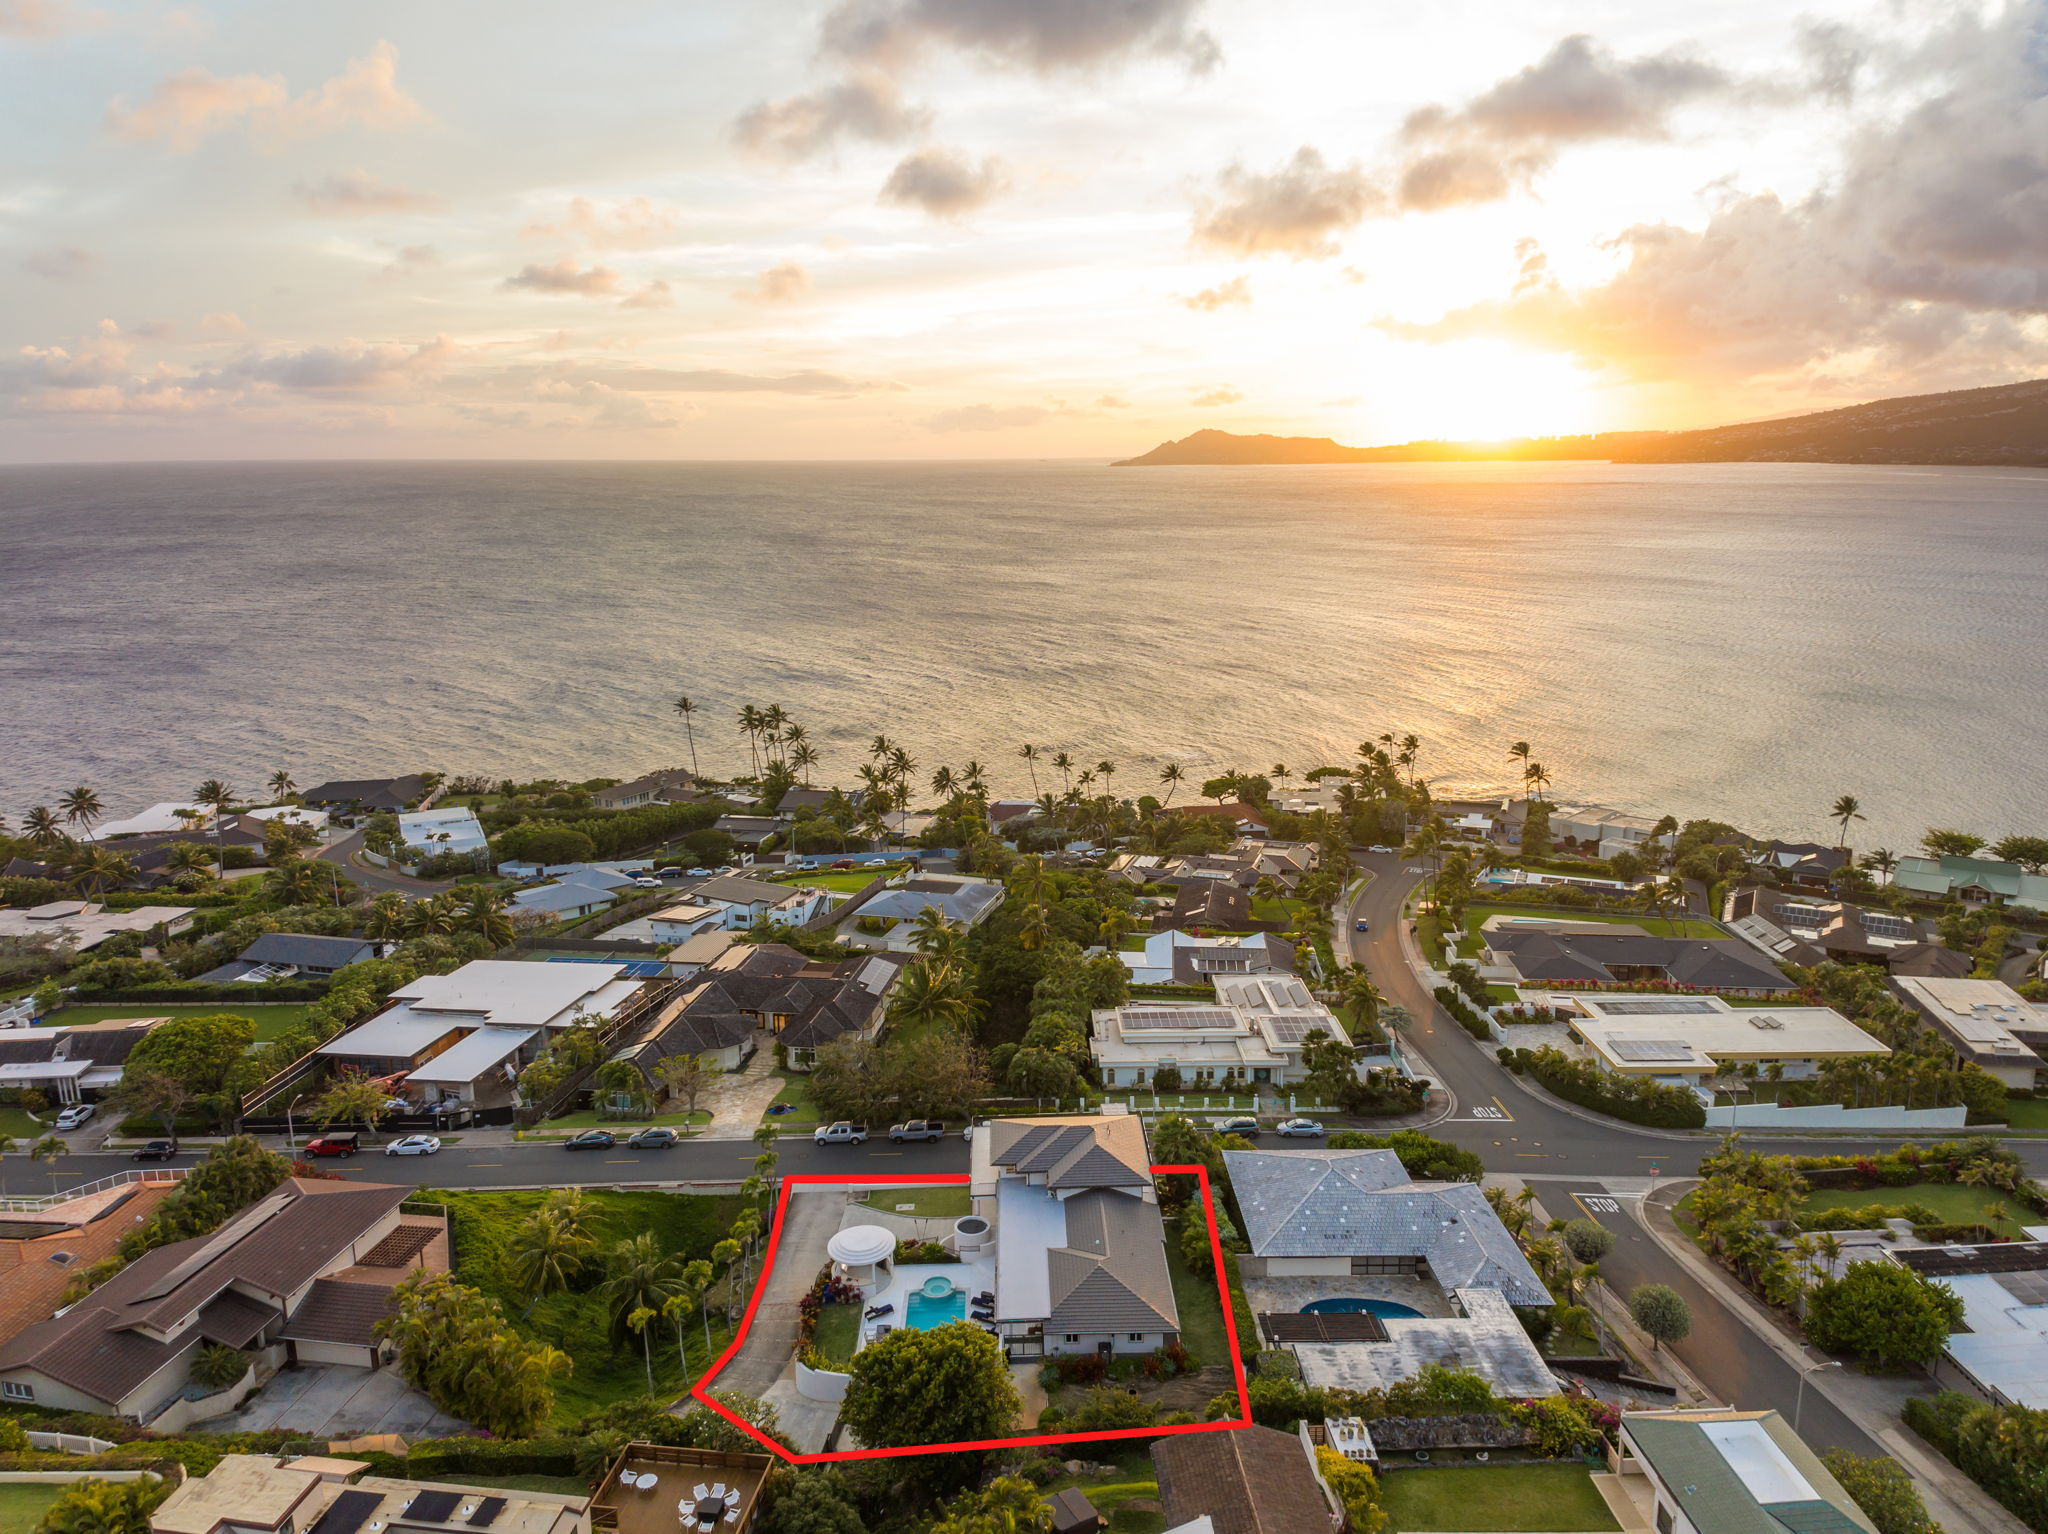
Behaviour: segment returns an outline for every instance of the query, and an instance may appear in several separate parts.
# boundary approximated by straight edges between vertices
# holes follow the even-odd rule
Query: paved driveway
[[[233,1432],[281,1429],[320,1439],[335,1439],[391,1432],[415,1440],[468,1432],[469,1425],[442,1412],[393,1370],[369,1370],[338,1365],[297,1365],[283,1370],[234,1414],[196,1425],[199,1432]]]

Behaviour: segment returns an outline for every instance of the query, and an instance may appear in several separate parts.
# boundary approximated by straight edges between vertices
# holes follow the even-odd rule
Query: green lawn
[[[1252,901],[1251,909],[1253,920],[1287,923],[1291,924],[1308,909],[1306,902],[1291,898],[1265,898]]]
[[[818,1122],[818,1110],[810,1095],[807,1075],[787,1074],[782,1077],[784,1083],[770,1107],[781,1104],[792,1108],[796,1111],[770,1116],[764,1114],[763,1122],[773,1124],[781,1129],[814,1128]]]
[[[539,1475],[490,1476],[460,1472],[454,1478],[457,1483],[499,1490],[549,1493],[576,1496],[588,1496],[593,1489],[588,1482],[578,1477]]]
[[[814,1344],[829,1361],[842,1363],[851,1360],[857,1350],[862,1312],[861,1304],[832,1304],[821,1307],[813,1339]]]
[[[226,1003],[192,1005],[184,1004],[131,1003],[117,1006],[75,1006],[63,1008],[38,1021],[40,1026],[67,1026],[129,1018],[210,1016],[224,1014],[249,1018],[257,1024],[256,1043],[265,1043],[279,1037],[302,1020],[309,1009],[307,1004],[276,1004],[254,1005]]]
[[[1458,944],[1458,956],[1466,958],[1476,957],[1483,945],[1480,929],[1486,920],[1495,915],[1551,920],[1637,926],[1654,935],[1720,940],[1728,935],[1717,926],[1704,920],[1680,917],[1653,917],[1638,912],[1535,910],[1525,906],[1485,904],[1467,906],[1464,922],[1468,933]]]
[[[2009,1127],[2017,1129],[2048,1129],[2048,1098],[2024,1098],[2008,1097],[2004,1107],[2005,1119]]]
[[[960,1218],[972,1212],[969,1188],[965,1184],[920,1188],[881,1189],[872,1192],[862,1201],[869,1207],[892,1213],[900,1213],[919,1218]]]
[[[52,1502],[69,1487],[61,1484],[16,1483],[0,1485],[0,1534],[31,1534]]]
[[[850,894],[859,892],[875,879],[893,873],[894,869],[819,871],[779,878],[775,882]]]
[[[1985,1206],[1996,1202],[2004,1212],[1995,1229],[2010,1239],[2022,1239],[2020,1218],[2034,1224],[2035,1217],[2023,1210],[2015,1211],[1996,1190],[1952,1183],[1920,1183],[1897,1187],[1880,1187],[1863,1190],[1827,1189],[1812,1191],[1799,1207],[1798,1214],[1828,1209],[1883,1204],[1887,1205],[1918,1204],[1935,1210],[1941,1223],[1964,1224],[1981,1223]]]
[[[1232,1355],[1224,1322],[1216,1273],[1212,1264],[1205,1264],[1201,1271],[1191,1270],[1181,1259],[1180,1240],[1185,1221],[1175,1221],[1167,1227],[1168,1264],[1179,1318],[1183,1345],[1205,1364],[1229,1364]],[[1187,1218],[1199,1217],[1192,1212]]]
[[[0,1107],[0,1135],[16,1141],[19,1147],[24,1149],[30,1144],[51,1132],[49,1123],[35,1119],[24,1109],[11,1107]]]
[[[1383,1501],[1397,1534],[1423,1534],[1427,1531],[1601,1531],[1620,1529],[1583,1466],[1506,1465],[1498,1467],[1403,1469],[1382,1477]]]
[[[456,1277],[500,1302],[507,1320],[521,1333],[559,1348],[575,1360],[574,1374],[557,1385],[556,1426],[567,1426],[598,1407],[647,1394],[640,1348],[634,1343],[613,1346],[605,1302],[594,1281],[544,1299],[526,1316],[528,1298],[506,1275],[506,1253],[515,1230],[542,1205],[545,1195],[536,1191],[483,1192],[436,1189],[431,1197],[450,1206]],[[723,1238],[745,1202],[739,1198],[592,1189],[585,1195],[595,1213],[593,1228],[600,1254],[628,1237],[648,1230],[663,1250],[689,1259],[708,1258],[712,1246]],[[656,1393],[671,1398],[682,1393],[683,1379],[676,1358],[675,1330],[663,1324],[651,1333]],[[693,1317],[685,1329],[693,1380],[705,1364],[705,1338],[701,1319]],[[723,1347],[722,1314],[713,1315],[714,1347]]]
[[[1143,952],[1146,946],[1147,936],[1140,934],[1127,934],[1120,940],[1120,950],[1126,952]]]

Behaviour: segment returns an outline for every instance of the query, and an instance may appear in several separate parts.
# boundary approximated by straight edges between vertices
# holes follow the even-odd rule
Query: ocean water
[[[1421,771],[1445,788],[1500,787],[1515,778],[1507,744],[1527,738],[1551,774],[1551,794],[1832,840],[1826,806],[1845,791],[1865,803],[1859,843],[1907,848],[1929,823],[2001,832],[2048,829],[2047,472],[1828,466],[1529,464],[1126,470],[1062,462],[974,464],[254,464],[0,468],[0,810],[11,816],[85,780],[120,814],[218,775],[252,786],[282,765],[299,780],[412,770],[578,776],[688,762],[674,695],[697,699],[697,749],[707,771],[745,764],[736,707],[780,703],[825,753],[820,781],[851,781],[873,734],[888,733],[929,768],[980,759],[1000,792],[1030,792],[1020,741],[1118,763],[1117,791],[1147,791],[1168,759],[1207,773],[1341,760],[1385,729],[1422,737]]]

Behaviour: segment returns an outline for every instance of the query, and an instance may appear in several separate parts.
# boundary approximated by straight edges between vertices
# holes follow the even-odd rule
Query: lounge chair
[[[870,1307],[865,1311],[864,1320],[875,1320],[892,1314],[896,1308],[892,1302]]]
[[[973,1297],[974,1303],[993,1305],[996,1297],[992,1291],[983,1291]]]

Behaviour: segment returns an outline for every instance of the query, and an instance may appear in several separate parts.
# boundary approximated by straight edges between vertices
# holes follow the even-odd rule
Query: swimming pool
[[[1335,1298],[1311,1302],[1302,1306],[1300,1314],[1370,1314],[1384,1319],[1399,1318],[1420,1318],[1424,1313],[1414,1308],[1397,1302],[1358,1298]]]
[[[953,1288],[944,1297],[933,1297],[921,1289],[911,1292],[906,1304],[905,1324],[909,1329],[925,1330],[964,1320],[966,1316],[966,1295],[964,1290]]]

